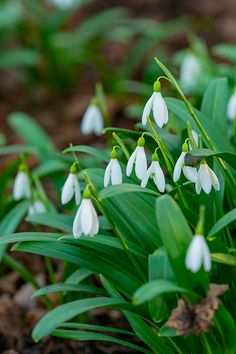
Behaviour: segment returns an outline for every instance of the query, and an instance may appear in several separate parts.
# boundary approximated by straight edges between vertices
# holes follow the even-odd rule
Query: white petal
[[[195,189],[197,194],[199,195],[201,191],[201,184],[199,178],[197,178],[197,180],[195,184]]]
[[[81,200],[81,193],[80,186],[77,175],[75,173],[74,178],[74,184],[73,188],[74,186],[75,199],[76,205],[79,205]]]
[[[201,164],[198,173],[198,177],[201,184],[201,186],[205,193],[209,194],[211,190],[212,184],[211,180],[211,176],[208,170],[208,168],[207,164]]]
[[[75,175],[71,173],[70,172],[66,180],[62,189],[61,198],[61,202],[63,205],[68,203],[73,198],[74,192],[74,179]]]
[[[136,157],[138,149],[138,148],[137,146],[131,155],[128,161],[126,169],[126,175],[129,176],[130,176],[130,175],[132,171],[133,167]]]
[[[154,161],[155,174],[154,181],[159,191],[162,193],[165,191],[165,177],[163,172],[158,161]]]
[[[104,124],[103,117],[100,111],[97,106],[95,106],[96,110],[94,113],[93,123],[94,125],[94,133],[97,135],[101,135],[104,127]]]
[[[112,159],[111,175],[111,179],[112,185],[117,185],[122,183],[122,171],[119,163],[117,159]]]
[[[82,202],[77,212],[73,223],[73,226],[72,231],[73,229],[73,234],[74,238],[79,238],[81,236],[82,232],[81,222],[81,218]]]
[[[182,152],[175,165],[173,176],[173,181],[176,182],[179,180],[181,173],[182,167],[184,163],[184,158],[186,154],[186,152]]]
[[[141,181],[145,176],[145,175],[147,168],[147,161],[145,152],[144,147],[137,147],[137,154],[135,164],[135,171],[137,178],[139,178]]]
[[[145,105],[142,116],[142,125],[145,126],[147,122],[147,117],[150,117],[150,113],[152,108],[153,102],[154,92],[151,97],[148,100]]]
[[[154,119],[157,125],[158,125],[161,129],[163,125],[168,122],[168,110],[165,102],[160,92],[156,92],[155,94],[154,92],[153,107],[153,113]]]
[[[186,268],[190,270],[195,273],[196,272],[200,269],[201,265],[202,257],[202,244],[204,239],[203,236],[199,235],[195,235],[192,240],[188,248],[185,260],[185,264]]]
[[[203,260],[203,265],[206,272],[210,271],[211,267],[211,255],[207,244],[204,238],[204,244],[202,244]]]
[[[105,170],[104,177],[104,187],[106,188],[108,185],[110,181],[111,175],[112,160],[111,159],[107,166]]]
[[[93,222],[93,215],[92,210],[93,206],[91,200],[89,199],[83,199],[81,205],[81,222],[82,232],[86,235],[90,234],[92,228]]]
[[[190,181],[194,183],[196,183],[198,178],[198,176],[197,169],[193,167],[189,166],[184,166],[183,168],[183,172],[186,178]]]
[[[30,198],[31,196],[30,184],[29,179],[26,173],[22,171],[19,171],[16,176],[13,187],[13,197],[16,201],[21,199],[22,198]]]
[[[208,165],[208,170],[210,174],[212,184],[215,190],[219,191],[220,190],[220,186],[219,181],[216,175],[212,169],[211,170],[209,166]]]
[[[96,235],[98,233],[99,229],[99,222],[97,214],[95,208],[94,209],[93,204],[91,208],[93,218],[92,227],[89,235],[92,236]]]
[[[236,116],[236,93],[234,93],[230,98],[228,102],[227,109],[227,115],[228,119],[232,121],[235,120]]]
[[[146,171],[144,178],[143,178],[141,183],[141,187],[146,187],[147,184],[151,174],[155,171],[154,170],[153,162],[152,162],[148,169]]]

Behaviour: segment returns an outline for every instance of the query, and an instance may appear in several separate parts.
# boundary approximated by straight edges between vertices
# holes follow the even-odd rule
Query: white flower
[[[228,102],[227,109],[227,116],[230,121],[234,121],[236,118],[236,89],[230,98]]]
[[[195,183],[197,182],[197,169],[193,167],[189,166],[185,166],[184,161],[185,163],[185,157],[187,153],[187,151],[182,151],[182,152],[178,159],[174,168],[173,178],[174,182],[177,182],[179,179],[182,171],[186,178],[192,182]]]
[[[23,198],[29,199],[31,196],[30,182],[28,177],[27,173],[23,171],[19,171],[16,176],[13,187],[13,199],[17,201]]]
[[[160,88],[160,84],[157,80],[154,84],[154,91],[152,95],[147,102],[144,108],[142,116],[142,122],[143,126],[145,126],[147,122],[147,117],[150,117],[151,109],[153,112],[153,116],[156,124],[161,128],[168,122],[168,110],[165,102],[160,91],[161,87]]]
[[[35,200],[31,206],[30,204],[28,211],[28,215],[43,213],[47,212],[47,210],[44,204],[41,200]]]
[[[204,237],[205,236],[199,235],[195,235],[192,240],[188,248],[185,260],[185,264],[186,268],[190,270],[194,273],[195,273],[200,269],[203,264],[204,271],[210,271],[211,267],[211,258],[209,249]]]
[[[145,152],[144,147],[145,141],[143,137],[139,138],[137,147],[136,148],[131,155],[128,161],[127,167],[126,170],[126,175],[129,177],[132,171],[134,163],[135,165],[135,171],[137,178],[139,178],[141,181],[144,178],[147,170],[147,161]]]
[[[150,177],[153,178],[155,184],[160,192],[163,193],[165,189],[165,177],[163,172],[158,161],[157,160],[153,160],[144,177],[141,184],[142,187],[146,187],[148,181]]]
[[[198,82],[200,76],[202,72],[202,67],[199,61],[196,56],[192,54],[188,54],[184,58],[180,68],[180,84],[185,92],[185,93],[189,93],[195,86]]]
[[[205,193],[209,194],[211,190],[212,186],[213,186],[215,190],[219,191],[220,190],[220,186],[219,181],[216,175],[213,171],[207,164],[208,163],[201,163],[200,167],[198,171],[198,177],[195,185],[196,193],[199,194],[200,194],[202,188],[203,189]]]
[[[75,195],[75,200],[77,205],[79,205],[81,199],[81,195],[79,182],[77,178],[76,173],[72,173],[70,172],[66,180],[62,189],[61,198],[61,202],[63,205],[66,204],[71,201],[71,200]]]
[[[93,236],[98,233],[99,227],[98,217],[94,207],[90,198],[84,198],[82,201],[80,206],[76,214],[73,224],[73,234],[74,238],[79,238],[82,234],[87,235]]]
[[[104,187],[106,188],[111,180],[111,185],[117,185],[122,183],[122,171],[119,163],[117,159],[118,158],[111,158],[110,162],[109,163],[106,168],[104,176]]]
[[[81,128],[81,130],[82,134],[87,135],[91,133],[93,133],[97,135],[101,135],[104,125],[103,118],[101,113],[97,105],[95,104],[90,104],[87,109],[82,119]]]

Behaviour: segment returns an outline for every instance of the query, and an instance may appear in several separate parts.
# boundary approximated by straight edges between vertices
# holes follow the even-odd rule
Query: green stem
[[[113,138],[114,138],[121,148],[123,152],[127,159],[128,160],[130,156],[129,152],[126,147],[125,145],[118,135],[114,132],[112,134]]]
[[[212,354],[212,352],[206,337],[205,333],[202,333],[200,337],[201,337],[202,343],[204,346],[206,351],[203,353],[208,354]]]

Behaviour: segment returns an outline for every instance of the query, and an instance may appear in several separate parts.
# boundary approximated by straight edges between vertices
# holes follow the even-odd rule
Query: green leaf
[[[36,224],[42,225],[57,229],[64,232],[69,233],[71,233],[73,220],[73,216],[66,215],[57,213],[40,213],[38,214],[32,214],[28,216],[27,215],[26,221]]]
[[[7,119],[9,124],[11,128],[15,130],[26,143],[38,149],[41,153],[49,152],[55,150],[54,146],[47,134],[45,133],[35,120],[33,120],[30,116],[25,113],[19,112],[14,112],[9,115]]]
[[[192,239],[192,234],[185,218],[175,201],[170,196],[166,195],[165,196],[159,197],[156,202],[156,216],[161,238],[166,250],[174,274],[179,285],[191,291],[201,292],[204,294],[207,287],[207,279],[205,274],[202,270],[195,274],[192,273],[185,268],[185,258],[188,247]]]
[[[138,193],[149,194],[153,196],[159,196],[159,193],[156,192],[152,190],[145,188],[139,186],[134,184],[123,183],[119,185],[113,185],[109,186],[101,191],[99,194],[99,197],[103,200],[107,198],[108,198],[120,195],[120,194],[129,193]]]
[[[62,152],[65,153],[76,152],[85,153],[91,155],[103,161],[109,162],[110,160],[110,155],[104,151],[91,147],[91,146],[80,145],[78,146],[74,146],[67,148]]]
[[[98,288],[93,286],[81,284],[69,284],[63,283],[65,284],[54,284],[41,288],[34,293],[32,297],[34,298],[37,297],[51,293],[66,292],[84,292],[92,294],[96,294],[105,295],[105,294],[104,290]]]
[[[226,214],[215,223],[215,224],[209,232],[208,235],[208,237],[212,236],[216,234],[224,228],[229,224],[234,221],[236,220],[236,208]]]
[[[227,354],[235,354],[236,350],[236,326],[234,321],[231,315],[223,305],[220,305],[219,308],[216,313],[215,319],[221,328],[221,331],[223,331],[224,349],[224,353]]]
[[[38,154],[37,149],[32,146],[14,145],[10,145],[12,146],[6,146],[0,147],[0,155],[18,154],[17,155],[24,153],[29,154]]]
[[[188,153],[192,155],[193,156],[201,156],[206,158],[211,157],[217,157],[222,159],[228,163],[235,169],[236,169],[236,153],[230,152],[224,151],[226,152],[219,151],[221,152],[216,152],[210,149],[197,149]]]
[[[232,44],[222,43],[220,44],[218,44],[212,47],[212,50],[214,54],[227,59],[235,63],[236,63],[236,46]]]
[[[229,254],[219,253],[213,253],[212,252],[211,257],[214,262],[220,263],[231,266],[236,266],[236,257]]]
[[[190,291],[186,289],[181,287],[174,283],[168,280],[158,279],[160,280],[154,280],[147,283],[141,286],[135,293],[133,298],[133,302],[135,305],[139,305],[154,298],[154,297],[167,293],[177,292],[184,293],[185,293]]]
[[[218,126],[222,134],[225,134],[227,127],[227,121],[226,114],[228,98],[228,86],[226,78],[219,78],[211,81],[207,89],[204,94],[201,107],[201,111],[214,123]]]
[[[56,330],[51,334],[54,336],[62,338],[76,340],[80,341],[87,340],[92,341],[90,340],[99,341],[106,341],[116,343],[135,350],[136,351],[142,352],[148,354],[153,354],[150,351],[140,346],[131,343],[108,335],[97,333],[85,331],[71,330]]]
[[[34,67],[39,64],[40,59],[40,55],[37,51],[30,49],[22,49],[18,48],[20,49],[9,50],[5,52],[2,52],[0,58],[0,69],[12,68],[25,66],[30,67]]]
[[[47,160],[47,161],[43,163],[38,167],[34,169],[32,175],[35,177],[42,178],[55,173],[59,172],[63,172],[68,169],[68,164],[65,162],[54,160]]]
[[[117,308],[122,308],[132,309],[132,305],[125,304],[120,302],[119,299],[113,298],[102,297],[100,298],[90,298],[86,299],[78,300],[64,304],[54,309],[48,313],[38,322],[33,331],[32,335],[34,340],[37,341],[50,334],[58,327],[68,320],[72,319],[78,315],[96,308],[96,309],[106,307]]]

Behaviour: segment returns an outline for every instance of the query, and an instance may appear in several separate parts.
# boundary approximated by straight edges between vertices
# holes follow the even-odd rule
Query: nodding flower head
[[[151,111],[153,111],[153,116],[154,120],[158,127],[162,128],[164,124],[168,123],[168,110],[165,102],[160,91],[161,91],[161,86],[159,81],[156,81],[153,87],[154,91],[153,93],[146,103],[143,111],[142,118],[142,124],[145,126],[147,122],[147,118],[151,116],[150,115]]]
[[[142,136],[138,141],[137,146],[129,158],[126,170],[126,176],[130,176],[134,165],[135,163],[135,171],[137,178],[141,179],[142,181],[145,176],[145,175],[147,168],[147,161],[145,152],[144,148],[145,142],[145,140]]]
[[[185,142],[182,147],[182,152],[179,157],[175,165],[174,169],[173,178],[174,182],[177,182],[179,179],[181,175],[182,170],[183,172],[183,173],[187,179],[194,183],[197,181],[197,170],[195,167],[187,166],[185,164],[185,157],[188,151],[188,146],[187,142]]]
[[[102,114],[96,102],[96,101],[93,100],[86,110],[84,115],[82,119],[81,127],[81,131],[83,135],[87,135],[93,133],[96,135],[101,135],[104,127],[104,123]]]
[[[149,178],[153,178],[153,180],[156,186],[161,193],[163,193],[165,190],[165,177],[158,160],[158,156],[156,152],[153,154],[152,161],[152,162],[149,168],[148,168],[144,177],[141,184],[142,187],[146,187]]]
[[[185,263],[186,268],[195,273],[200,270],[201,266],[203,266],[204,270],[208,272],[211,268],[211,257],[209,249],[207,244],[203,235],[195,234],[197,235],[194,235],[192,240],[189,246],[186,254]]]
[[[203,161],[200,166],[198,172],[197,176],[197,180],[195,184],[196,193],[200,195],[201,189],[207,194],[211,193],[212,185],[214,189],[218,191],[220,190],[220,186],[219,181],[216,175],[213,170],[209,167],[205,161]]]
[[[115,150],[113,149],[111,153],[111,159],[106,168],[104,176],[104,187],[106,188],[111,181],[112,186],[113,185],[117,185],[122,183],[122,171],[119,162],[117,158],[117,154]]]
[[[83,194],[83,198],[75,217],[73,224],[73,234],[74,238],[79,238],[82,234],[86,235],[93,236],[97,234],[99,229],[99,223],[97,214],[91,199],[89,189],[88,191],[87,187]]]
[[[22,163],[19,167],[18,172],[14,181],[13,188],[13,199],[17,201],[24,198],[27,199],[31,198],[32,193],[31,192],[30,181],[27,173],[27,169],[25,165],[23,164]]]
[[[81,195],[80,186],[77,176],[77,169],[74,163],[71,167],[70,172],[63,186],[61,196],[61,202],[63,205],[69,203],[74,196],[75,198],[76,204],[79,205],[81,199]]]

